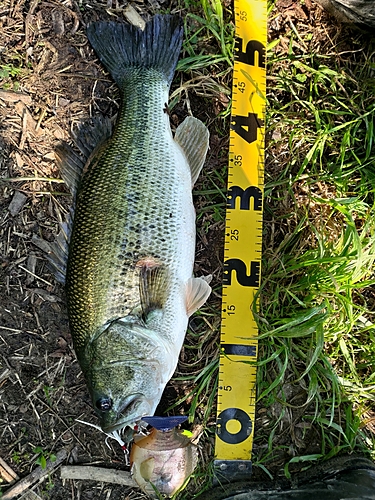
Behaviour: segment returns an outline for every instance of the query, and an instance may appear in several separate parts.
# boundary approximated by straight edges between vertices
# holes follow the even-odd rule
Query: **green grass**
[[[254,467],[271,476],[283,474],[289,479],[293,472],[340,454],[359,452],[375,457],[375,440],[368,423],[375,415],[374,395],[375,387],[375,299],[374,288],[375,230],[375,149],[373,140],[375,107],[372,55],[375,47],[374,41],[350,30],[340,38],[327,17],[316,29],[308,31],[304,22],[285,23],[280,35],[270,40],[268,53],[267,134],[264,241],[261,288],[254,312],[258,321],[260,349],[257,374],[258,416],[255,430]],[[190,16],[200,27],[196,37],[189,35],[185,44],[186,55],[179,68],[186,72],[205,72],[207,59],[199,49],[206,43],[216,51],[210,69],[214,75],[230,75],[233,31],[226,32],[215,8],[216,2],[201,1],[201,13]],[[209,227],[215,212],[216,221],[223,220],[224,209],[222,184],[214,172],[209,172],[196,193],[207,200],[198,211],[198,226]],[[194,400],[188,417],[209,423],[208,430],[212,432],[213,426],[202,406],[211,407],[212,399],[208,399],[207,390],[215,379],[215,359],[192,377],[195,387],[187,397]],[[223,135],[229,133],[226,118],[219,115],[217,127]],[[276,16],[274,2],[269,2],[269,20]],[[219,308],[210,314],[220,314]]]
[[[211,72],[219,64],[219,71],[224,71],[229,72],[233,64],[234,25],[227,19],[230,12],[224,10],[221,0],[200,0],[201,12],[194,13],[194,3],[188,0],[185,0],[186,15],[184,19],[185,34],[184,49],[187,55],[179,60],[177,69],[181,71],[194,71],[209,67]]]
[[[370,56],[374,48],[373,42],[355,32],[351,33],[353,49],[361,48],[361,55],[354,58],[347,54],[341,57],[339,48],[334,46],[319,50],[307,33],[299,33],[298,24],[284,35],[288,40],[287,50],[281,50],[278,43],[269,54],[269,73],[272,77],[268,89],[267,129],[272,138],[269,142],[266,169],[266,193],[264,239],[265,244],[258,316],[259,320],[261,351],[258,373],[259,406],[272,411],[276,405],[282,411],[292,408],[290,425],[306,421],[315,432],[318,445],[315,454],[305,456],[305,445],[292,438],[286,447],[286,441],[276,439],[257,458],[263,466],[281,454],[286,461],[292,445],[295,456],[286,463],[285,473],[289,476],[289,464],[328,458],[337,454],[358,451],[375,456],[374,436],[360,416],[366,412],[374,412],[374,371],[375,363],[373,298],[375,246],[374,166],[375,152],[373,137],[375,102],[373,91],[373,69]],[[274,418],[267,431],[275,435],[281,424]],[[255,432],[256,443],[265,439],[265,431]],[[293,44],[294,40],[305,41],[303,51]]]
[[[28,73],[27,64],[24,60],[22,55],[19,54],[15,51],[6,51],[5,54],[0,62],[0,87],[1,89],[18,91],[20,84],[20,79]]]
[[[171,110],[176,104],[189,90],[210,100],[215,99],[221,94],[229,98],[231,91],[231,77],[233,62],[234,32],[234,25],[232,21],[232,12],[227,7],[223,7],[221,0],[185,0],[180,2],[184,15],[184,33],[183,52],[177,66],[177,71],[185,72],[184,83],[171,94],[169,106]],[[230,107],[221,114],[228,116]]]

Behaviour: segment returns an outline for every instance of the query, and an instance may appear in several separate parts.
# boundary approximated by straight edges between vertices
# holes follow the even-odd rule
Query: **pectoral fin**
[[[189,317],[196,311],[205,303],[211,292],[211,288],[205,278],[190,278],[187,284],[187,313]]]
[[[140,293],[141,305],[144,319],[152,311],[156,309],[162,309],[164,306],[168,296],[170,285],[169,273],[165,267],[160,262],[153,258],[149,257],[141,260],[136,264],[140,269]]]
[[[174,139],[181,147],[188,161],[191,171],[192,185],[194,185],[204,164],[209,144],[209,133],[207,127],[199,120],[191,116],[189,116],[180,124],[176,131]]]

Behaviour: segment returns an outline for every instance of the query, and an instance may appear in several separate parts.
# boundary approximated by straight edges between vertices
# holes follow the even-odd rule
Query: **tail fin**
[[[144,31],[132,25],[101,21],[90,24],[87,29],[88,38],[100,59],[110,72],[121,89],[129,73],[136,68],[145,68],[159,70],[170,85],[172,80],[182,44],[183,29],[181,20],[178,16],[166,15],[157,15],[147,22]]]

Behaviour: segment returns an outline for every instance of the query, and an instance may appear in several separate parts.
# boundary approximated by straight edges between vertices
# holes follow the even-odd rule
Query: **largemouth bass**
[[[192,277],[195,248],[195,213],[192,200],[192,187],[204,163],[209,139],[207,128],[197,119],[189,117],[178,127],[173,139],[166,107],[169,90],[182,43],[182,26],[178,17],[157,15],[146,24],[144,31],[130,25],[98,21],[87,28],[89,41],[119,87],[121,95],[121,105],[114,131],[110,139],[93,153],[84,167],[81,180],[74,170],[74,161],[68,161],[64,168],[75,196],[74,218],[70,239],[65,281],[69,320],[75,350],[104,433],[112,433],[126,426],[133,427],[145,415],[153,415],[167,383],[175,370],[187,327],[189,316],[205,302],[211,290],[205,279]]]

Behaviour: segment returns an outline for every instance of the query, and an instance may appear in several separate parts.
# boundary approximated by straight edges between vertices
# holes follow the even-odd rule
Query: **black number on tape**
[[[237,281],[240,285],[244,286],[259,287],[260,267],[260,262],[252,261],[250,263],[250,277],[247,274],[246,264],[242,260],[238,259],[229,259],[224,262],[224,266],[223,285],[231,285],[232,279],[232,271],[234,270],[236,274]]]
[[[265,54],[266,56],[265,46],[260,42],[256,40],[252,40],[247,43],[245,52],[243,49],[243,39],[239,37],[235,40],[235,50],[234,54],[235,60],[253,66],[257,66],[263,68],[265,67]],[[258,64],[255,64],[255,55],[257,52]]]
[[[250,210],[250,200],[253,200],[252,206],[253,210],[258,211],[262,211],[262,191],[258,187],[254,186],[250,186],[247,188],[245,190],[238,186],[231,186],[228,191],[227,202],[227,208],[235,209],[236,200],[239,196],[240,200],[240,210]]]
[[[251,435],[252,429],[252,422],[250,416],[246,412],[241,409],[237,408],[227,408],[220,413],[217,420],[217,433],[221,440],[229,444],[236,444],[240,443],[244,441]],[[235,420],[240,423],[240,428],[238,432],[234,433],[228,432],[227,425],[230,420]]]
[[[256,113],[248,113],[248,116],[236,115],[232,116],[230,128],[233,130],[249,144],[257,140],[257,129],[263,127],[264,121],[259,118]]]

